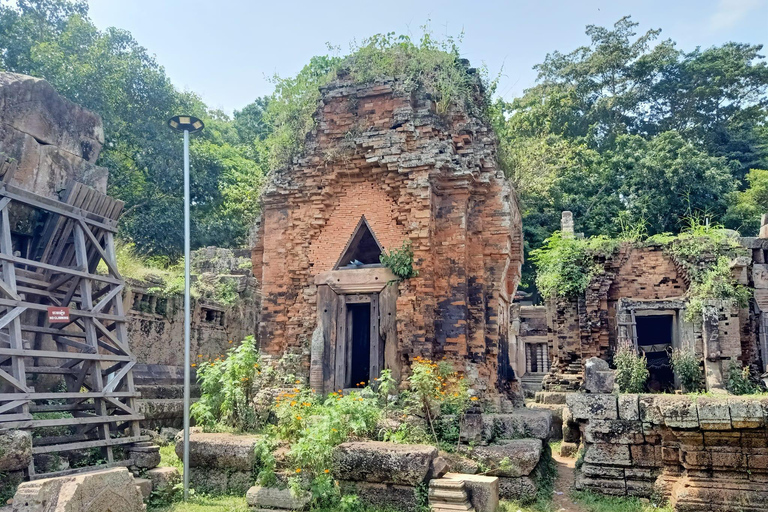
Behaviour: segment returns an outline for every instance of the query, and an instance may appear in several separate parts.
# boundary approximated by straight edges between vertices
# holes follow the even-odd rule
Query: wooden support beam
[[[66,267],[53,265],[24,258],[13,256],[12,254],[0,253],[0,260],[6,261],[21,265],[26,265],[51,271],[55,273],[61,273],[93,280],[117,285],[122,284],[120,280],[112,277],[95,274],[80,270],[73,269]]]
[[[54,419],[45,420],[39,419],[34,419],[23,421],[3,422],[1,424],[3,428],[16,429],[30,429],[47,427],[96,424],[113,423],[127,420],[132,421],[134,420],[139,421],[144,419],[144,415],[116,415],[106,416],[92,416]]]
[[[0,401],[31,400],[71,399],[79,399],[104,398],[106,395],[114,398],[127,397],[135,398],[141,395],[137,392],[113,392],[109,393],[99,392],[35,392],[23,393],[0,393]]]
[[[89,448],[108,446],[115,446],[127,444],[133,444],[151,440],[150,436],[133,436],[131,437],[117,438],[108,440],[104,439],[93,441],[89,441],[74,443],[55,445],[32,447],[32,453],[35,454],[81,450]]]

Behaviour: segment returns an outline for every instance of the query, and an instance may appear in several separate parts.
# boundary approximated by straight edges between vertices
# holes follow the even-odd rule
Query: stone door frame
[[[358,303],[371,303],[370,345],[371,349],[369,378],[372,382],[385,367],[392,369],[394,378],[399,379],[399,352],[397,341],[396,316],[397,279],[388,268],[361,268],[325,271],[315,276],[314,281],[317,286],[317,314],[318,322],[312,339],[310,361],[310,384],[313,389],[325,393],[348,387],[349,363],[349,340],[347,334],[350,325],[347,304]]]

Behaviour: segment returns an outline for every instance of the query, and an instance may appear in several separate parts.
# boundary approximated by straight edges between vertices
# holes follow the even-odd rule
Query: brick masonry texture
[[[261,281],[261,319],[258,332],[262,351],[269,354],[300,353],[309,369],[309,343],[318,320],[316,274],[332,270],[363,215],[385,250],[399,248],[406,239],[412,243],[418,276],[399,284],[396,302],[398,362],[405,376],[414,357],[447,358],[468,374],[477,388],[494,388],[511,377],[506,351],[509,301],[517,286],[523,257],[521,223],[516,196],[496,164],[497,142],[490,126],[462,106],[438,116],[434,103],[423,89],[407,90],[401,80],[391,79],[359,86],[341,80],[323,88],[315,117],[316,129],[308,135],[304,153],[286,168],[275,171],[262,196],[262,215],[256,227],[252,255],[255,276]]]
[[[579,425],[584,446],[584,461],[576,482],[577,488],[605,494],[640,496],[665,496],[677,510],[693,511],[764,510],[768,509],[768,435],[766,429],[768,414],[768,399],[743,398],[730,396],[706,397],[660,395],[623,395],[567,393],[566,400],[574,419]]]

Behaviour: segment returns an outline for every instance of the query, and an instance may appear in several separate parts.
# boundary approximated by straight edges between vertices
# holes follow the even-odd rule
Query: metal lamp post
[[[183,491],[184,501],[187,501],[189,492],[189,441],[190,419],[190,370],[191,366],[190,345],[191,322],[190,277],[190,181],[189,158],[189,134],[202,130],[204,126],[203,121],[191,116],[175,116],[168,121],[168,125],[174,130],[183,131],[184,137],[184,284],[184,372],[183,451]]]

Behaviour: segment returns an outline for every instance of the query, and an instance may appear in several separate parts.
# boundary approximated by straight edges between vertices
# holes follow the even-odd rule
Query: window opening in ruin
[[[547,345],[540,343],[528,343],[525,345],[526,365],[526,373],[545,373],[549,371]]]
[[[365,267],[381,267],[380,259],[383,249],[381,245],[378,241],[364,216],[362,216],[352,236],[346,246],[335,266],[333,270],[342,269],[351,269]]]
[[[351,325],[349,343],[350,350],[348,362],[348,370],[347,387],[362,387],[369,381],[370,375],[370,361],[371,345],[370,341],[371,321],[371,303],[360,303],[358,304],[348,304],[347,308],[349,321]]]
[[[648,367],[650,374],[647,385],[650,391],[674,391],[674,375],[670,362],[670,355],[673,344],[674,315],[639,315],[635,317],[638,348],[646,355]]]
[[[224,312],[217,310],[203,307],[201,310],[202,321],[206,323],[213,324],[219,326],[224,326]]]

